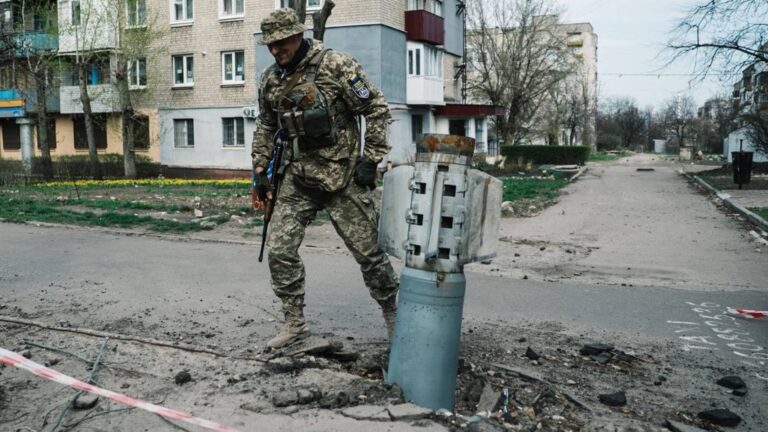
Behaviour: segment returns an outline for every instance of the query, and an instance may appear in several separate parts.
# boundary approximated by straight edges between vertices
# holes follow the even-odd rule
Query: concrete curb
[[[715,195],[720,199],[730,208],[743,216],[751,222],[765,231],[768,231],[768,221],[732,200],[730,195],[722,192],[710,185],[708,183],[698,176],[679,170],[678,173],[684,176],[693,182],[699,185],[711,193]]]
[[[568,182],[573,182],[584,173],[589,170],[587,166],[583,166],[580,170],[569,179]]]

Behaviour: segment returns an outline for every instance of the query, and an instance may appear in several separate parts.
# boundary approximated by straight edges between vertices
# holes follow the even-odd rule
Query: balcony
[[[58,35],[42,32],[26,32],[24,33],[18,33],[14,35],[14,42],[17,48],[16,47],[15,57],[25,57],[33,55],[38,52],[49,52],[58,50]]]
[[[409,76],[407,79],[407,104],[412,105],[444,105],[444,83],[443,78],[431,76]]]
[[[88,93],[91,99],[91,106],[94,113],[106,113],[119,112],[119,94],[117,88],[112,84],[88,85]],[[81,93],[78,86],[62,86],[60,92],[61,114],[79,114],[83,113],[82,103],[80,97]]]
[[[407,40],[423,42],[435,45],[444,45],[444,19],[437,15],[431,13],[425,10],[411,10],[405,12],[405,25],[407,36]]]
[[[2,89],[0,92],[0,118],[9,118],[26,117],[26,104],[20,92],[14,89]]]

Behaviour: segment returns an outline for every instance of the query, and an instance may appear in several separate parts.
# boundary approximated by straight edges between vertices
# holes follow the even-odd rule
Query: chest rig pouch
[[[329,146],[333,143],[332,136],[333,128],[331,118],[331,111],[326,99],[315,83],[316,73],[324,55],[330,49],[323,49],[311,58],[303,75],[305,81],[295,85],[284,94],[278,103],[278,117],[281,127],[287,131],[289,138],[293,139],[298,138],[299,150],[309,151]]]

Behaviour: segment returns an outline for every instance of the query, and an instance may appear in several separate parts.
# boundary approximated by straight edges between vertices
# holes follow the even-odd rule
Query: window
[[[85,66],[85,78],[88,85],[95,85],[106,84],[110,82],[110,62],[109,58],[97,58],[89,61]],[[73,63],[71,66],[71,75],[69,84],[76,86],[79,84],[79,66]],[[64,78],[67,78],[65,74]]]
[[[87,150],[88,148],[85,121],[85,115],[73,115],[72,119],[74,134],[74,147],[78,150]],[[107,120],[105,115],[93,115],[94,136],[97,149],[107,149],[107,135],[106,126]]]
[[[127,0],[126,3],[127,10],[126,14],[128,27],[135,27],[146,26],[146,0]]]
[[[408,0],[408,10],[424,10],[425,8],[425,0]]]
[[[408,50],[408,75],[421,75],[421,48],[416,48],[414,49]]]
[[[220,18],[243,17],[244,15],[244,0],[220,0]]]
[[[39,32],[46,32],[52,29],[52,22],[51,15],[45,11],[35,11],[33,17],[33,25],[34,31]]]
[[[146,58],[140,58],[138,59],[128,61],[128,68],[129,86],[132,88],[144,88],[147,84],[147,79]]]
[[[411,117],[412,136],[412,140],[414,143],[417,142],[420,137],[424,132],[423,127],[423,120],[424,118],[422,114],[412,114]]]
[[[460,119],[455,120],[449,120],[449,134],[452,135],[466,136],[466,120]]]
[[[443,77],[443,55],[442,51],[432,47],[428,46],[424,46],[424,73],[426,76],[439,77]]]
[[[134,149],[140,149],[145,150],[149,148],[149,119],[147,116],[139,115],[131,116],[131,120],[133,128],[133,137]]]
[[[321,9],[323,4],[323,0],[306,0],[306,10],[314,10]],[[285,8],[290,7],[290,0],[276,0],[275,5],[276,8]]]
[[[178,148],[194,147],[194,123],[192,119],[174,119],[174,146]]]
[[[194,8],[193,6],[194,0],[172,0],[172,9],[171,14],[172,22],[189,22],[193,20],[194,16]]]
[[[478,116],[475,120],[475,131],[476,149],[479,151],[485,151],[485,142],[483,141],[484,127],[484,118]]]
[[[190,86],[194,85],[193,59],[193,55],[177,55],[173,57],[173,63],[174,85],[177,86]]]
[[[81,25],[81,0],[71,0],[71,25]]]
[[[0,127],[2,127],[2,131],[3,147],[6,150],[20,150],[21,147],[20,142],[20,128],[18,124],[16,124],[15,119],[3,119],[0,123]]]
[[[222,52],[222,82],[225,84],[239,84],[244,83],[244,51],[233,51],[231,52]]]
[[[223,147],[244,147],[245,140],[244,137],[244,119],[241,117],[236,117],[234,118],[222,118],[223,142]]]
[[[431,0],[431,12],[436,15],[441,16],[442,16],[442,10],[443,6],[441,0]]]

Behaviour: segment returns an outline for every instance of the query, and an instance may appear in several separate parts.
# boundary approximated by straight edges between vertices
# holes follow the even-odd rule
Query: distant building
[[[257,44],[260,34],[259,22],[275,9],[287,6],[286,0],[125,0],[124,29],[154,27],[163,35],[152,43],[153,48],[130,59],[128,72],[138,131],[136,153],[150,157],[171,169],[250,170],[250,139],[255,128],[258,79],[262,71],[274,61],[266,47]],[[352,54],[363,66],[370,80],[384,92],[394,117],[388,133],[393,150],[390,156],[394,163],[413,161],[415,142],[424,133],[451,133],[475,138],[479,148],[487,148],[489,117],[499,112],[497,107],[467,103],[464,96],[464,3],[460,0],[367,0],[337,3],[327,24],[325,46]],[[77,29],[82,29],[87,5],[97,11],[106,8],[110,0],[49,0],[58,6],[58,54],[63,68],[56,85],[57,105],[49,111],[56,114],[56,148],[52,156],[87,153],[77,71],[73,66]],[[99,152],[122,153],[122,127],[116,87],[117,56],[122,52],[116,29],[105,21],[93,27],[88,54],[94,58],[87,71],[88,88],[98,125],[97,140]],[[0,157],[20,159],[17,120],[2,119],[0,109],[0,129],[10,138],[0,146]],[[16,82],[0,81],[0,103],[17,100]],[[321,8],[324,0],[307,0],[307,26],[311,27],[311,13]],[[0,77],[13,75],[7,61],[0,65]],[[21,3],[25,0],[0,0],[0,5]]]
[[[755,151],[755,147],[748,137],[745,126],[744,115],[748,113],[768,113],[768,62],[758,62],[742,70],[742,79],[734,84],[732,96],[732,107],[737,112],[735,128],[724,141],[723,152],[728,161],[732,161],[731,151]],[[756,153],[752,156],[754,161],[763,162],[768,162],[768,154]],[[768,42],[762,47],[764,51],[768,51]]]

